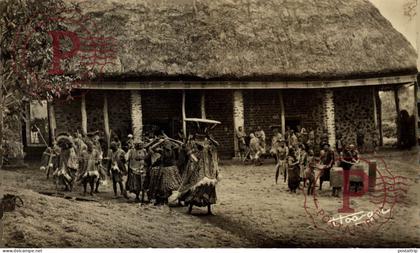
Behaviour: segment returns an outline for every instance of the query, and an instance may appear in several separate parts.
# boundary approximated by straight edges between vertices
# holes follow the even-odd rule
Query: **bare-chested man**
[[[284,138],[277,141],[280,143],[278,147],[276,148],[275,152],[276,158],[277,156],[276,173],[276,183],[279,173],[280,170],[284,175],[284,182],[286,182],[287,176],[287,159],[289,152],[288,146],[287,148]]]

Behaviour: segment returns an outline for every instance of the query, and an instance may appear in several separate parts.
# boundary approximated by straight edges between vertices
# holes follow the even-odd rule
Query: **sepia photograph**
[[[68,249],[91,252],[110,249],[120,252],[166,249],[222,249],[227,250],[272,248],[281,251],[343,249],[387,249],[397,253],[416,253],[420,247],[420,60],[420,0],[0,0],[0,251],[13,253],[52,252]]]

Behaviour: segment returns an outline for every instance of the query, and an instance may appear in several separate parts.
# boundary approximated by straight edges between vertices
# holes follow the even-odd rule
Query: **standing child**
[[[121,195],[122,195],[126,198],[127,198],[127,194],[124,187],[123,182],[123,176],[126,172],[125,163],[125,152],[120,148],[116,142],[112,142],[110,146],[111,151],[110,156],[111,158],[108,165],[108,170],[111,175],[113,185],[114,195],[117,196],[117,186],[118,184],[120,189]]]
[[[258,166],[262,165],[262,161],[261,161],[260,157],[262,153],[263,148],[261,147],[259,139],[253,134],[251,132],[250,137],[250,152],[251,160],[254,164],[254,165]]]
[[[288,159],[288,187],[290,191],[296,193],[297,188],[299,187],[300,179],[299,174],[300,170],[299,161],[296,157],[295,151],[292,149],[290,149]]]
[[[307,166],[308,160],[308,155],[303,144],[299,144],[298,153],[299,153],[298,157],[299,161],[300,173],[300,180],[303,181],[303,187],[305,187],[306,178],[305,174],[305,170]]]
[[[276,174],[275,181],[277,184],[279,174],[281,173],[284,174],[284,182],[286,182],[287,176],[287,159],[289,152],[289,150],[285,143],[285,141],[284,139],[280,139],[279,141],[278,139],[278,145],[274,151],[274,153],[277,159],[276,168]]]
[[[148,158],[148,154],[142,142],[138,142],[140,143],[135,143],[133,147],[128,151],[128,177],[126,186],[128,191],[134,193],[136,196],[135,201],[143,203],[144,199],[145,191],[143,187],[144,185],[144,181],[147,167],[146,160]],[[142,192],[142,199],[139,198],[140,192]]]
[[[311,195],[314,193],[315,183],[315,170],[319,161],[319,158],[317,161],[315,157],[314,158],[314,154],[313,150],[309,150],[308,155],[308,166],[306,167],[305,174],[305,178],[308,182],[308,186],[307,195]],[[305,185],[305,180],[304,183]]]
[[[84,194],[88,193],[87,192],[87,185],[90,184],[90,195],[94,195],[93,194],[95,187],[95,183],[99,177],[99,165],[101,161],[100,158],[100,153],[94,148],[94,144],[89,141],[86,143],[87,149],[82,151],[81,156],[81,162],[79,174],[79,180],[82,182],[84,190]]]
[[[244,161],[246,157],[245,158],[246,144],[245,139],[246,135],[245,131],[244,131],[242,126],[239,126],[236,133],[238,149],[239,151],[239,155],[241,160]]]

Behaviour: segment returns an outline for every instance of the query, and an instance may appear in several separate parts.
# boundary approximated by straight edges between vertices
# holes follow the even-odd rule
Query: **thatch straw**
[[[417,73],[416,64],[416,52],[403,35],[396,31],[371,3],[366,0],[190,0],[89,0],[82,5],[83,11],[94,19],[104,34],[115,37],[120,42],[118,56],[113,67],[107,67],[105,71],[109,76],[144,78],[156,77],[163,78],[168,77],[237,80],[264,80],[328,79],[409,74]]]

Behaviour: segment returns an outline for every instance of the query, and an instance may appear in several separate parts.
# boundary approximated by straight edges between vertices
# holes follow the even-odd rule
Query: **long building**
[[[102,80],[85,83],[74,92],[76,99],[69,101],[57,101],[49,106],[51,132],[72,131],[79,128],[84,132],[100,130],[107,134],[111,131],[120,135],[123,140],[131,132],[138,139],[150,125],[160,126],[169,136],[176,136],[183,128],[183,117],[203,117],[223,122],[214,132],[215,137],[221,144],[219,152],[225,157],[232,157],[236,155],[235,129],[242,125],[248,133],[260,125],[270,138],[270,126],[279,125],[283,132],[287,126],[294,127],[298,125],[316,130],[317,136],[327,131],[330,144],[334,146],[337,132],[343,133],[346,143],[355,143],[357,129],[364,129],[366,145],[372,145],[376,137],[381,135],[379,90],[393,90],[398,94],[399,87],[417,82],[416,51],[404,37],[380,13],[371,3],[365,0],[234,0],[130,1],[85,1],[82,12],[92,18],[103,33],[118,40],[118,51],[112,65],[105,66]]]

